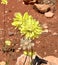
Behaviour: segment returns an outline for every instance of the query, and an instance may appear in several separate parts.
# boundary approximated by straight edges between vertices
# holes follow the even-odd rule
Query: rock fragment
[[[50,5],[44,4],[34,4],[34,6],[39,12],[44,13],[50,10]]]
[[[54,13],[50,11],[48,13],[47,11],[44,15],[48,18],[50,18],[54,16]]]
[[[5,61],[1,61],[0,64],[1,65],[6,65],[6,62]]]
[[[9,36],[13,36],[14,34],[14,32],[10,32],[9,30],[9,34],[8,32]]]
[[[48,63],[46,64],[41,64],[44,65],[58,65],[58,58],[54,56],[47,56],[42,59],[44,59],[48,61]]]
[[[25,64],[26,65],[30,65],[31,59],[30,61],[31,57],[27,56],[27,59],[26,56],[27,55],[22,54],[21,56],[17,58],[17,60],[16,65],[23,65],[25,61]],[[25,60],[25,58],[26,59],[26,63]]]

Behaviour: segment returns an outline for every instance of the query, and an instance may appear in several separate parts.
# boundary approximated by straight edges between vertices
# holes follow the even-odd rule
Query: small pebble
[[[41,41],[36,41],[36,44],[39,44],[40,42]]]
[[[58,65],[58,58],[54,56],[49,56],[51,55],[44,57],[43,59],[47,60],[48,61],[47,64],[42,64],[45,65]]]
[[[45,28],[48,28],[47,24],[46,23],[42,25],[44,29]]]
[[[50,11],[48,13],[47,11],[44,15],[48,18],[50,18],[54,16],[54,13]]]
[[[56,50],[53,51],[56,53],[58,52],[57,50]]]
[[[9,16],[8,19],[8,20],[12,20]]]
[[[18,48],[18,50],[21,50],[21,48]]]
[[[43,13],[47,12],[50,8],[50,5],[44,4],[34,4],[34,7],[39,11],[42,13]]]
[[[49,31],[50,30],[46,29],[42,32],[44,32],[48,33]]]
[[[9,32],[9,34],[8,32],[9,36],[13,36],[14,34],[14,32]]]
[[[9,13],[7,12],[9,11],[5,11],[5,14]]]
[[[50,30],[48,31],[51,33],[54,31]]]
[[[6,62],[5,61],[1,61],[0,64],[1,65],[6,65]]]
[[[51,34],[53,35],[58,35],[57,31],[56,33],[55,31],[54,33]]]
[[[21,3],[24,4],[24,2]]]
[[[48,53],[44,52],[44,56],[45,55]]]
[[[17,54],[20,50],[16,50]]]

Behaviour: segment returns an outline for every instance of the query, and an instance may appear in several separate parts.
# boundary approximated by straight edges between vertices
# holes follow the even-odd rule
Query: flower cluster
[[[1,0],[1,4],[3,4],[7,5],[8,1],[9,0]]]
[[[15,16],[13,20],[12,25],[19,29],[20,33],[25,36],[26,39],[33,39],[38,37],[42,32],[42,28],[39,23],[39,22],[34,19],[33,18],[33,17],[26,12],[22,17],[22,14],[20,13],[15,13]]]

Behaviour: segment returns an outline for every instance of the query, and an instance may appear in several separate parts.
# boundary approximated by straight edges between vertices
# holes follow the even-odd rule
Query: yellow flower
[[[6,0],[2,0],[1,3],[2,4],[3,4],[7,5],[8,1]]]

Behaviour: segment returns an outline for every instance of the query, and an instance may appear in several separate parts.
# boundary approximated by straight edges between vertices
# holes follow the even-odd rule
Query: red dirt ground
[[[3,53],[3,51],[1,50],[3,46],[4,42],[4,40],[10,39],[8,40],[10,40],[14,43],[17,43],[15,47],[15,49],[16,51],[18,47],[19,49],[19,42],[21,37],[19,33],[18,31],[17,33],[17,29],[16,31],[13,26],[11,24],[12,20],[13,22],[14,13],[17,12],[22,12],[20,13],[24,14],[24,12],[28,12],[31,16],[32,15],[37,21],[38,19],[41,25],[46,24],[47,24],[48,28],[48,30],[52,31],[51,32],[45,33],[42,34],[38,39],[34,40],[35,44],[34,51],[36,51],[40,56],[45,57],[43,56],[53,55],[57,57],[58,57],[58,18],[57,20],[58,16],[58,0],[56,3],[56,9],[55,14],[53,18],[47,18],[42,14],[39,13],[33,9],[33,5],[25,5],[22,0],[9,0],[8,6],[7,4],[5,7],[5,15],[4,12],[4,5],[0,4],[0,61],[5,60],[5,61],[9,61],[9,65],[15,65],[17,57],[20,56],[21,52],[22,54],[22,51],[16,52]],[[9,36],[9,32],[13,32],[14,34],[14,36]],[[56,33],[57,33],[56,35],[52,35]],[[5,22],[4,19],[4,15],[5,17]],[[1,0],[0,1],[1,3]]]

